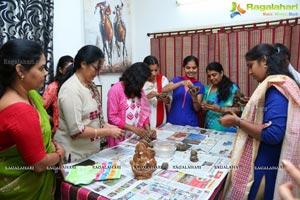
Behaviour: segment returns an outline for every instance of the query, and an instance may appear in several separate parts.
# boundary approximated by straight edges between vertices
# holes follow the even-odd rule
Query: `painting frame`
[[[102,106],[102,85],[101,84],[97,84],[96,87],[96,88],[98,91],[100,95],[100,98],[99,96],[101,104]]]
[[[83,4],[84,8],[84,32],[85,44],[90,45],[94,45],[100,48],[104,54],[105,60],[105,65],[101,68],[100,73],[121,73],[125,71],[132,63],[132,52],[131,47],[132,43],[131,32],[131,21],[130,4],[130,0],[112,0],[108,1],[104,0],[85,0]]]

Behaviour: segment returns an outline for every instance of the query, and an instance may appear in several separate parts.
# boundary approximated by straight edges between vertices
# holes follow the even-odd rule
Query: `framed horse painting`
[[[95,45],[99,47],[103,52],[105,56],[105,64],[101,71],[103,73],[116,73],[123,72],[132,63],[131,52],[131,32],[130,34],[131,26],[129,13],[130,0],[110,0],[109,2],[105,0],[84,0],[84,25],[85,43]]]

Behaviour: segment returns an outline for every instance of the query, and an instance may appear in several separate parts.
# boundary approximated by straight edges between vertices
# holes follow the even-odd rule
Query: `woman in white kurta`
[[[100,137],[111,136],[118,139],[124,135],[124,131],[115,126],[104,123],[102,111],[102,107],[99,93],[92,81],[99,73],[99,71],[103,65],[104,61],[104,56],[102,52],[98,47],[91,45],[87,45],[80,49],[76,55],[74,64],[75,74],[64,83],[60,89],[58,96],[59,112],[59,127],[55,135],[55,139],[63,145],[66,151],[66,156],[64,160],[66,162],[72,162],[82,160],[99,151],[100,149]]]
[[[144,85],[143,89],[147,97],[150,104],[151,111],[150,120],[150,125],[151,129],[158,127],[166,122],[167,116],[167,107],[170,103],[170,98],[166,94],[160,95],[162,91],[162,88],[168,84],[169,83],[168,79],[164,76],[160,74],[158,74],[158,61],[156,57],[152,56],[146,56],[143,62],[147,64],[148,64],[149,67],[151,71],[151,76],[148,80]]]

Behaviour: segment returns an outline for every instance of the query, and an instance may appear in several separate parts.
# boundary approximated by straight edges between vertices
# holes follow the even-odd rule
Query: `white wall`
[[[230,11],[232,8],[232,1],[226,0],[197,0],[200,4],[193,4],[181,6],[176,6],[176,0],[132,0],[133,4],[132,12],[133,16],[133,37],[134,35],[133,54],[135,60],[142,60],[144,56],[150,53],[150,41],[146,34],[149,33],[181,30],[198,29],[204,27],[211,27],[231,25],[276,20],[284,18],[295,18],[293,17],[267,17],[262,15],[262,12],[258,11],[246,11],[246,13],[240,16],[237,16],[232,19],[230,17]],[[300,14],[300,0],[262,0],[258,1],[254,0],[238,0],[234,2],[240,3],[242,8],[246,9],[246,4],[252,3],[255,4],[298,4],[298,11],[295,11],[299,18]],[[269,11],[268,13],[270,13],[275,11]]]
[[[53,35],[54,57],[54,63],[56,67],[58,59],[62,56],[67,54],[74,57],[79,49],[84,45],[83,12],[83,4],[82,0],[54,0],[54,28]]]
[[[62,56],[68,54],[74,57],[80,48],[85,45],[84,40],[84,27],[83,4],[83,0],[54,0],[54,31],[53,35],[54,55],[54,65],[56,66],[58,59]],[[117,73],[115,74],[103,74],[98,78],[96,77],[94,81],[97,84],[102,84],[102,92],[103,112],[105,120],[107,120],[107,116],[106,112],[107,106],[107,93],[112,83],[116,83],[118,81],[121,74]]]
[[[294,18],[295,16],[291,17],[287,16],[283,17],[277,17],[263,16],[261,11],[246,11],[245,15],[237,16],[231,20],[230,15],[230,11],[232,7],[232,1],[225,0],[199,0],[200,4],[180,6],[176,6],[176,0],[130,0],[131,4],[132,30],[128,30],[128,35],[132,35],[132,62],[142,61],[144,57],[150,54],[150,39],[146,33],[159,32],[193,29],[208,27],[222,26],[249,23],[263,21],[270,21],[282,18]],[[84,45],[83,0],[54,0],[54,60],[55,66],[60,56],[67,54],[74,56],[79,49]],[[112,83],[117,82],[120,74],[105,74],[100,76],[100,82],[103,86],[103,111],[106,120],[106,112],[107,92]],[[292,12],[297,14],[296,18],[300,16],[300,4],[299,0],[266,0],[262,1],[248,0],[239,0],[235,2],[242,4],[241,7],[245,9],[247,3],[264,4],[298,4],[298,10]],[[95,82],[99,83],[96,77]]]

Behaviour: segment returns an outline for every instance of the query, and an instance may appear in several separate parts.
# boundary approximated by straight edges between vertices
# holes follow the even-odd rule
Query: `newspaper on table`
[[[235,133],[229,133],[187,126],[181,126],[169,124],[165,124],[164,126],[157,129],[157,133],[158,139],[171,140],[178,142],[184,142],[188,144],[189,150],[182,152],[178,151],[170,158],[161,158],[156,156],[157,166],[156,171],[152,174],[152,178],[147,180],[136,180],[130,166],[130,161],[133,157],[135,149],[135,145],[139,142],[140,138],[134,135],[117,146],[103,150],[93,155],[89,158],[97,163],[108,161],[118,161],[122,170],[122,174],[119,179],[102,181],[95,181],[91,184],[82,186],[110,199],[203,199],[208,199],[212,195],[214,191],[222,182],[230,169],[237,169],[237,166],[230,166],[230,154],[232,150],[235,137]],[[198,162],[190,162],[190,153],[192,149],[198,152]],[[166,170],[162,170],[160,166],[166,161],[170,167]]]

